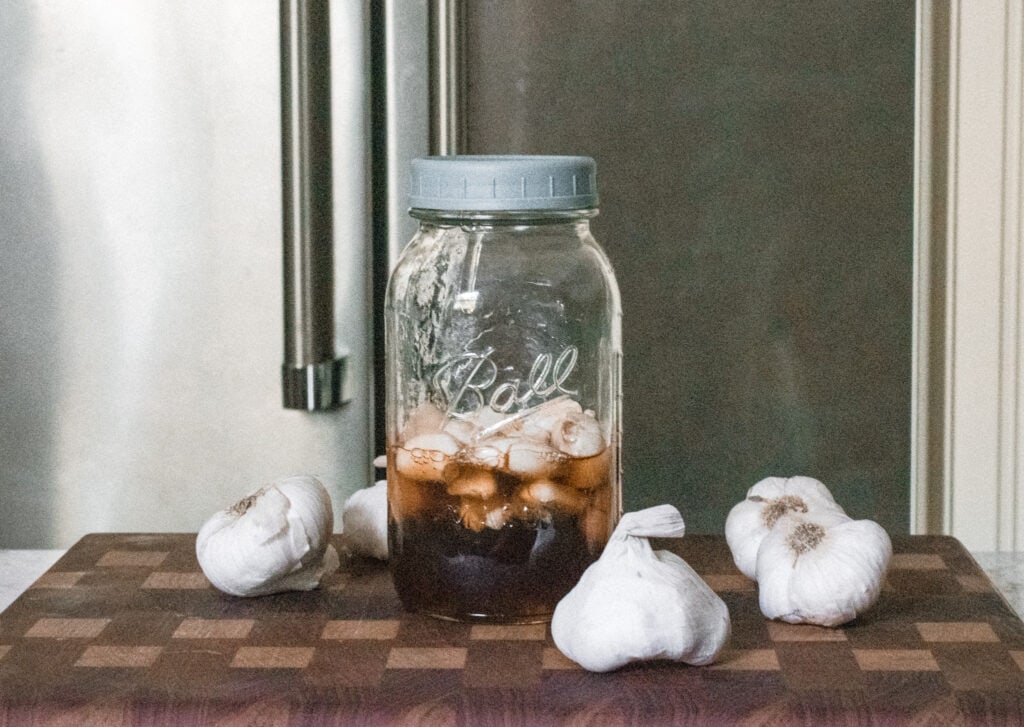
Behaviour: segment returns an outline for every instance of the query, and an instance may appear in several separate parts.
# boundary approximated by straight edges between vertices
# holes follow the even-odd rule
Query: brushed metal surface
[[[333,262],[334,258],[332,177],[330,4],[325,0],[280,0],[280,39],[282,164],[284,361],[282,365],[282,397],[285,408],[311,410],[334,409],[346,401],[344,357],[335,357]],[[361,210],[342,210],[342,214],[361,214]]]
[[[334,237],[347,242],[337,250],[334,265],[337,344],[349,350],[353,403],[339,411],[311,414],[281,408],[281,179],[278,5],[269,1],[113,0],[84,8],[69,0],[2,0],[0,7],[0,397],[0,548],[67,547],[87,531],[193,531],[213,512],[267,479],[300,472],[321,476],[338,506],[347,494],[371,480],[368,254],[368,136],[366,8],[362,1],[332,4],[335,204],[354,213],[337,216]]]
[[[430,4],[429,26],[430,140],[430,155],[449,155],[458,154],[465,142],[465,87],[464,49],[465,45],[464,0],[435,0]]]
[[[388,258],[393,264],[416,232],[417,224],[408,214],[409,166],[412,159],[429,153],[431,144],[430,81],[430,3],[426,0],[384,0],[379,22],[382,32],[379,61],[381,114],[378,120],[380,138],[378,162],[382,184],[379,191],[382,214],[380,236],[385,242]]]
[[[426,0],[384,0],[370,4],[372,36],[373,96],[373,233],[376,258],[390,263],[375,265],[373,285],[374,311],[382,311],[390,269],[417,230],[417,221],[408,215],[409,169],[411,159],[429,154],[431,129],[430,108],[430,29],[431,3]],[[377,315],[374,321],[374,369],[380,373],[384,370],[384,341],[383,316]],[[374,428],[374,441],[382,451],[385,441],[383,416],[378,416]],[[384,388],[376,386],[375,411],[384,412]]]

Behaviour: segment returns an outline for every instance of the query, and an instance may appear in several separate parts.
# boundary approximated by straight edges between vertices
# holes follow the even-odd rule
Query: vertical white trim
[[[954,467],[954,418],[953,411],[954,389],[954,364],[955,344],[954,325],[956,301],[955,233],[957,224],[955,187],[957,175],[957,120],[959,81],[958,69],[960,4],[958,0],[952,0],[949,9],[947,82],[948,86],[946,128],[947,147],[946,152],[947,175],[943,191],[946,203],[946,216],[944,234],[941,240],[946,262],[946,277],[944,282],[943,351],[944,355],[942,415],[943,419],[942,444],[942,507],[941,520],[943,533],[950,533],[953,529],[953,489],[951,480]]]
[[[940,439],[942,448],[941,467],[941,525],[943,533],[951,533],[953,528],[953,489],[951,481],[954,468],[954,448],[953,443],[955,431],[953,414],[955,337],[952,330],[955,310],[956,272],[955,260],[956,200],[953,190],[956,177],[957,115],[959,85],[956,60],[959,55],[959,1],[953,0],[948,8],[949,16],[947,45],[948,53],[946,70],[947,76],[945,147],[946,176],[943,187],[945,219],[941,241],[945,266],[942,325],[944,330],[942,337],[942,418],[943,426]]]
[[[1015,514],[1014,495],[1017,479],[1016,456],[1019,434],[1017,430],[1018,374],[1019,345],[1018,302],[1019,295],[1018,246],[1008,238],[1008,218],[1007,195],[1012,184],[1010,169],[1011,136],[1007,121],[1010,74],[1008,65],[1009,49],[1006,43],[1009,27],[1004,27],[1003,51],[1005,72],[1001,90],[1003,113],[1002,133],[999,140],[1002,153],[999,179],[1003,193],[997,202],[1001,211],[999,236],[1001,260],[1001,285],[1000,290],[1001,308],[999,397],[999,446],[997,508],[997,543],[1000,550],[1014,549],[1016,540],[1014,529]],[[1003,9],[1008,18],[1008,6]]]
[[[1014,173],[1019,164],[1013,161],[1019,157],[1019,143],[1010,117],[1014,84],[1019,73],[1014,74],[1012,65],[1013,49],[1010,20],[1015,2],[1009,2],[1004,5],[1003,49],[1002,118],[1000,182],[1003,193],[998,201],[1000,208],[1000,238],[1002,273],[1002,327],[1000,339],[1000,412],[999,487],[997,505],[997,542],[1000,550],[1015,550],[1018,539],[1015,527],[1018,472],[1017,464],[1020,435],[1018,426],[1020,339],[1019,299],[1020,277],[1020,260],[1019,241],[1013,238],[1013,203],[1010,196],[1019,188]]]
[[[927,523],[937,523],[975,550],[1009,550],[1024,546],[1024,524],[1020,510],[1024,449],[1022,363],[1024,359],[1021,234],[1022,204],[1022,41],[1024,22],[1020,0],[952,0],[949,6],[948,151],[945,181],[946,230],[918,236],[919,252],[927,253],[916,265],[928,264],[928,253],[945,252],[945,317],[940,330],[934,312],[919,302],[926,297],[920,288],[933,282],[927,275],[917,275],[917,326],[928,328],[928,335],[944,336],[942,401],[929,400],[915,408],[915,417],[942,409],[942,432],[922,439],[915,424],[915,462],[922,461],[921,444],[943,447],[941,477],[917,471],[914,481],[915,531],[925,531]],[[918,353],[915,359],[916,393],[934,372]],[[925,121],[919,119],[919,133],[928,138],[938,130],[933,126],[921,132]],[[919,85],[935,81],[927,72],[919,68]],[[944,496],[938,499],[928,489],[940,481]],[[919,160],[919,174],[930,174],[930,166]],[[921,0],[926,10],[919,19],[927,20],[929,0]],[[930,509],[942,506],[941,518]],[[919,179],[919,186],[929,187],[928,180]]]
[[[927,357],[930,309],[929,302],[922,292],[930,287],[928,271],[930,256],[928,217],[930,213],[930,205],[925,191],[930,174],[930,155],[927,151],[931,140],[930,106],[932,75],[927,50],[931,42],[930,27],[927,22],[926,0],[918,0],[916,8],[915,95],[914,245],[912,284],[913,295],[912,369],[914,376],[911,392],[910,525],[911,532],[920,532],[926,529],[927,511],[927,493],[928,389],[929,369],[922,359]]]
[[[1003,440],[1001,409],[1002,387],[1002,246],[1000,217],[1002,197],[997,186],[1002,148],[1003,32],[999,32],[1004,12],[1001,2],[955,2],[954,43],[951,120],[953,173],[950,180],[952,223],[950,230],[953,294],[951,379],[952,449],[950,526],[953,533],[973,549],[996,550],[999,540],[1000,463]]]
[[[1004,127],[1006,131],[1004,182],[1004,209],[1006,214],[1004,228],[1004,246],[1015,251],[1014,266],[1016,274],[1014,293],[1014,307],[1009,311],[1015,318],[1015,356],[1013,375],[1016,396],[1013,407],[1015,440],[1013,453],[1014,485],[1006,519],[1006,526],[1013,531],[1013,539],[1009,547],[1015,550],[1024,549],[1024,483],[1020,480],[1024,469],[1024,408],[1024,313],[1024,296],[1021,289],[1024,284],[1024,257],[1021,252],[1024,241],[1024,4],[1010,1],[1007,6],[1006,29],[1006,58],[1007,80],[1005,91],[1005,116]]]

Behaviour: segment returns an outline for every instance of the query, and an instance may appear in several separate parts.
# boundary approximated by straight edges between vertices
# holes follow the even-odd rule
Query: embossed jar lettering
[[[554,395],[577,395],[577,391],[566,386],[577,364],[579,352],[575,346],[568,346],[555,358],[549,353],[538,354],[525,380],[513,378],[499,382],[499,367],[493,359],[494,349],[481,353],[466,352],[442,365],[434,377],[434,385],[444,396],[446,413],[456,416],[473,414],[486,404],[494,411],[507,413],[542,402]]]

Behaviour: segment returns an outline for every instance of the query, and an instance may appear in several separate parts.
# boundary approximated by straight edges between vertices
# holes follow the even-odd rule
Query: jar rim
[[[563,211],[594,208],[598,205],[596,163],[592,158],[583,156],[524,155],[452,155],[424,157],[412,160],[410,168],[410,206],[415,209],[431,209],[460,212],[471,211],[487,212],[556,210]]]
[[[411,217],[423,221],[458,224],[466,222],[500,225],[548,224],[562,222],[586,221],[598,215],[599,211],[597,207],[592,207],[568,210],[563,209],[515,210],[453,210],[417,207],[412,207],[407,211]]]

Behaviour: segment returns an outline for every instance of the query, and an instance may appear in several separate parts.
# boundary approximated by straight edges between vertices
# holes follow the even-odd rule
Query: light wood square
[[[847,636],[842,630],[807,624],[791,624],[772,620],[768,625],[769,636],[773,641],[786,642],[831,641],[847,641]]]
[[[943,570],[947,567],[945,562],[940,555],[927,553],[897,553],[892,556],[890,563],[890,569],[917,570]]]
[[[186,618],[177,628],[173,634],[172,638],[199,639],[242,639],[247,638],[255,622],[253,619],[218,619]]]
[[[325,625],[321,635],[321,639],[336,640],[392,640],[397,638],[400,622],[396,620],[332,620]]]
[[[73,588],[87,572],[46,572],[32,584],[30,588]]]
[[[74,666],[87,667],[142,668],[151,667],[162,651],[162,646],[143,646],[94,645],[87,647]]]
[[[307,667],[313,658],[315,649],[311,647],[241,647],[235,654],[231,663],[231,667],[238,668],[274,668],[303,669]]]
[[[984,575],[962,574],[957,576],[957,580],[965,590],[970,593],[984,593],[993,591],[993,586],[990,580]]]
[[[546,638],[547,624],[541,623],[539,624],[511,624],[507,625],[493,624],[479,624],[472,626],[470,633],[470,640],[490,640],[527,641],[542,640]]]
[[[941,671],[931,651],[924,649],[853,649],[854,656],[861,669],[867,671]]]
[[[397,669],[461,669],[465,666],[467,655],[467,649],[458,647],[397,647],[391,649],[389,653],[386,668]]]
[[[156,571],[147,576],[141,587],[145,589],[201,590],[213,587],[202,573],[190,572],[176,572]]]
[[[927,642],[998,642],[999,638],[993,630],[990,624],[983,622],[933,622],[929,623],[917,623],[916,626],[923,640]]]
[[[96,638],[110,622],[110,619],[102,618],[42,618],[35,622],[25,634],[26,637],[41,638]]]
[[[166,551],[144,551],[122,550],[111,550],[104,554],[96,564],[100,567],[158,567],[170,554]]]

